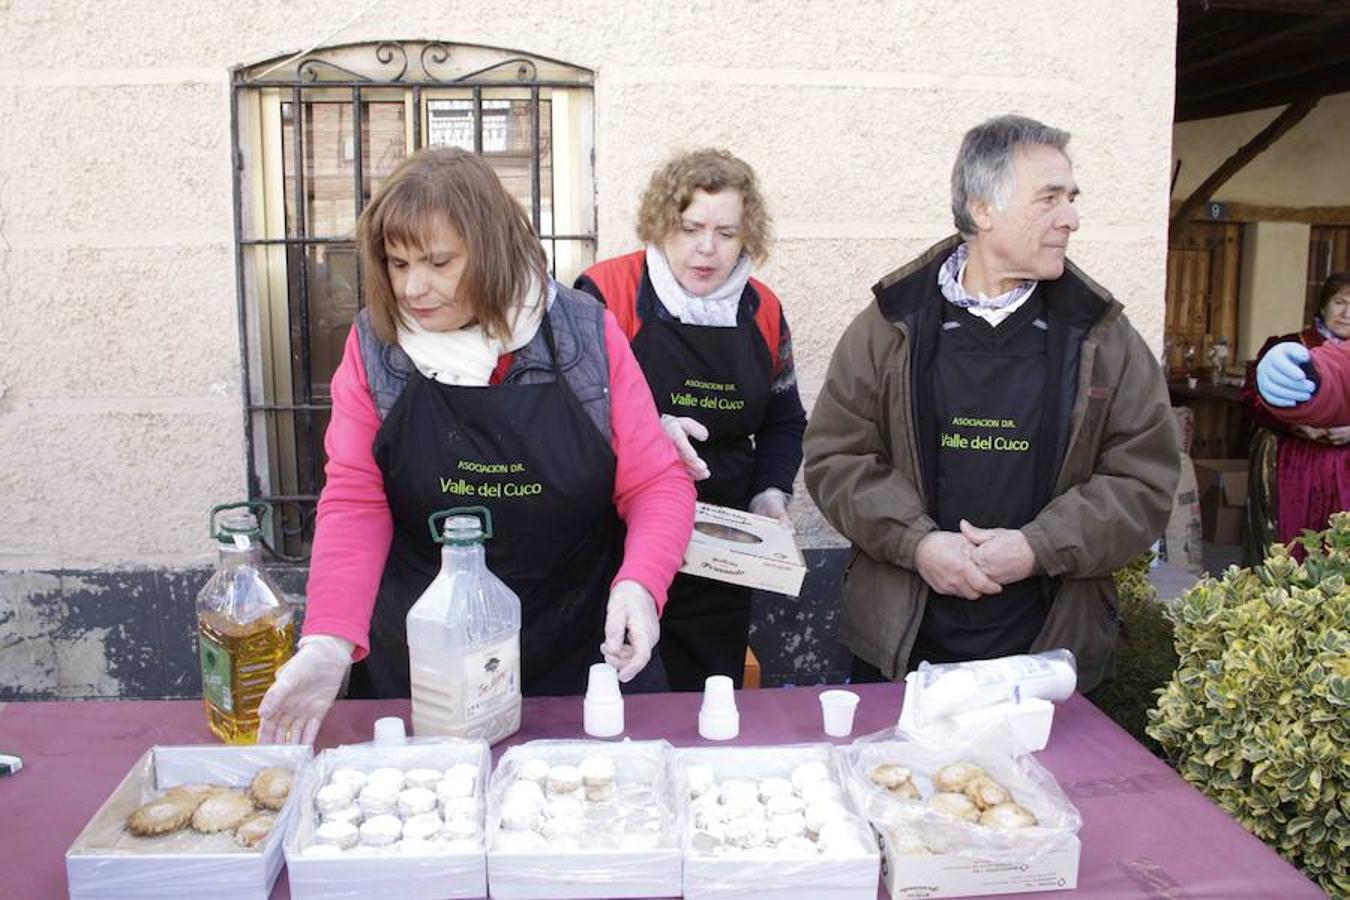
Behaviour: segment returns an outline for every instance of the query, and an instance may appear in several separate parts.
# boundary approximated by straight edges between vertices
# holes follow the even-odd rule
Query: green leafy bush
[[[1122,633],[1114,652],[1114,675],[1087,696],[1094,704],[1156,755],[1163,755],[1159,744],[1146,734],[1147,716],[1156,695],[1177,668],[1177,655],[1173,645],[1173,628],[1147,575],[1154,555],[1148,551],[1114,573],[1118,597],[1118,607],[1122,622]]]
[[[1336,897],[1350,896],[1347,850],[1350,846],[1350,586],[1350,511],[1333,515],[1328,531],[1307,534],[1300,540],[1309,555],[1301,566],[1283,546],[1275,545],[1263,565],[1250,569],[1229,568],[1221,580],[1203,579],[1172,608],[1179,667],[1149,714],[1148,732],[1161,744],[1180,774]]]

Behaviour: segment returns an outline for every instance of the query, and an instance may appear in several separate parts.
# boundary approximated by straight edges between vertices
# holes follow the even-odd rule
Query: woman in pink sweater
[[[646,381],[613,317],[587,295],[562,287],[548,277],[546,258],[526,215],[481,158],[454,149],[427,149],[404,161],[366,208],[357,227],[365,307],[357,317],[332,384],[333,412],[325,438],[327,482],[319,499],[305,622],[299,647],[261,703],[259,742],[312,741],[353,660],[352,694],[383,697],[409,696],[406,612],[439,570],[440,547],[430,539],[426,518],[435,511],[471,503],[489,507],[496,537],[486,543],[488,567],[519,595],[522,604],[521,667],[525,694],[581,694],[589,665],[604,658],[638,689],[664,690],[666,677],[652,651],[659,635],[658,617],[692,529],[695,490],[661,426]]]

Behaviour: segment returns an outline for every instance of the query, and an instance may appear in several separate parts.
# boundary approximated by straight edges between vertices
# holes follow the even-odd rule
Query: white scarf
[[[646,262],[649,277],[661,303],[676,320],[689,325],[732,327],[736,325],[740,298],[750,277],[750,259],[743,254],[724,283],[706,296],[693,296],[679,284],[663,252],[655,244],[646,244]]]
[[[550,279],[545,296],[536,277],[532,275],[523,296],[517,304],[508,339],[488,338],[479,324],[473,324],[453,331],[435,332],[424,329],[416,321],[400,322],[397,342],[424,376],[445,384],[463,386],[487,386],[500,357],[527,345],[536,334],[544,313],[556,294],[556,284]]]

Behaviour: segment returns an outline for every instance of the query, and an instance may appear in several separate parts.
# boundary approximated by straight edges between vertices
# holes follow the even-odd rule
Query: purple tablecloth
[[[1224,898],[1312,898],[1326,896],[1313,884],[1160,762],[1088,702],[1077,696],[1058,706],[1050,746],[1038,755],[1083,814],[1079,895],[1101,898]],[[64,851],[139,756],[152,745],[214,743],[198,701],[120,702],[0,703],[0,749],[23,756],[25,770],[0,782],[0,895],[19,899],[66,897]],[[772,744],[823,741],[816,687],[740,692],[741,744]],[[627,697],[627,735],[636,738],[664,738],[676,745],[697,745],[697,694],[664,694]],[[582,738],[580,698],[527,699],[521,733],[494,749],[536,738]],[[408,715],[407,701],[345,701],[336,705],[320,735],[319,748],[369,740],[373,720],[384,715]],[[902,687],[888,684],[856,686],[862,697],[854,733],[860,735],[890,727],[898,716]],[[272,897],[290,897],[284,870]],[[1074,893],[1018,894],[1063,900]]]

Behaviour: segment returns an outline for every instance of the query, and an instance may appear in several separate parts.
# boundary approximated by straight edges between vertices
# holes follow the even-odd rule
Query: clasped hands
[[[920,575],[935,592],[976,600],[982,596],[1000,593],[1003,585],[1022,580],[1035,573],[1036,565],[1035,556],[1021,530],[999,528],[989,529],[977,527],[963,519],[958,532],[935,531],[921,539],[915,550],[915,566]]]

